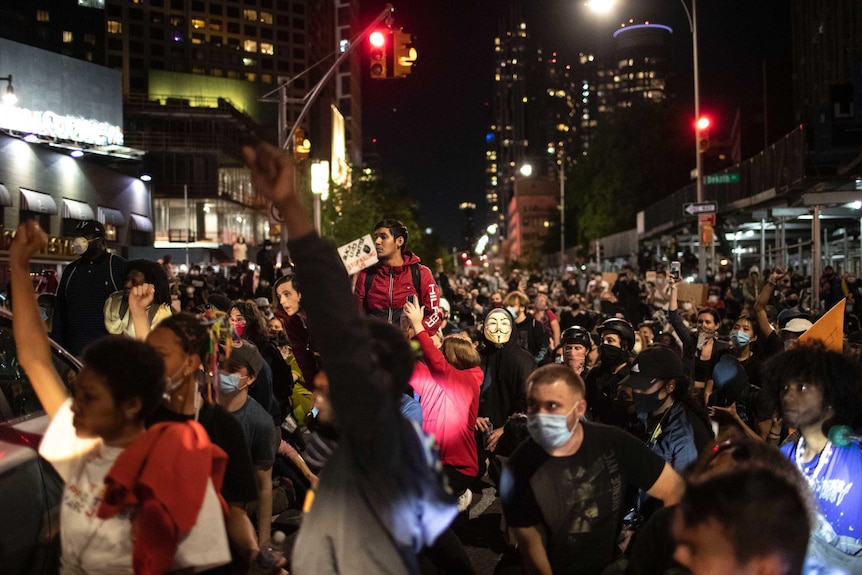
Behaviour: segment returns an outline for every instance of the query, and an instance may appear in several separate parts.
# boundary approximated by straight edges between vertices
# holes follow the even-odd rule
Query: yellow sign
[[[71,249],[72,243],[72,239],[68,238],[49,236],[48,243],[39,253],[37,257],[61,261],[71,261],[77,257]],[[0,258],[8,259],[8,252],[15,235],[15,230],[3,230],[0,236]]]
[[[843,352],[844,320],[844,316],[846,299],[842,299],[839,303],[835,305],[825,314],[810,328],[798,338],[798,343],[811,343],[815,341],[819,341],[823,343],[828,350],[839,352]]]

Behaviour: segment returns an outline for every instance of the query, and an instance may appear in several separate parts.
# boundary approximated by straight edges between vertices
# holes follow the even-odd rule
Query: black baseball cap
[[[74,237],[83,237],[88,239],[103,238],[105,237],[105,230],[103,225],[99,222],[95,220],[87,220],[85,221],[81,221],[76,227],[74,231]]]
[[[678,378],[684,374],[683,364],[679,356],[671,349],[662,345],[653,345],[637,355],[631,368],[628,376],[621,381],[620,385],[630,386],[634,389],[641,391],[648,389],[659,379],[664,380]]]

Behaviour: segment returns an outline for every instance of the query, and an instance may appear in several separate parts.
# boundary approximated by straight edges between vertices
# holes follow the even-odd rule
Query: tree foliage
[[[323,235],[330,238],[339,246],[372,232],[375,224],[381,220],[390,218],[400,220],[408,230],[408,249],[420,257],[425,264],[433,268],[433,261],[439,257],[451,259],[451,255],[442,245],[437,234],[425,234],[418,217],[418,205],[401,191],[397,184],[374,175],[364,175],[359,179],[354,181],[351,187],[334,186],[322,210],[321,222]]]
[[[678,111],[666,105],[644,101],[630,108],[617,109],[602,121],[590,145],[589,152],[577,165],[570,176],[572,184],[567,199],[567,216],[575,216],[570,221],[576,221],[578,241],[583,244],[612,233],[634,228],[636,224],[636,213],[684,185],[691,160],[685,152],[694,141],[683,132],[685,123],[678,118]]]

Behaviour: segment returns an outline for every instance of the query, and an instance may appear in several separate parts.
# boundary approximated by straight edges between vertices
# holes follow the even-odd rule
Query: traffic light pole
[[[287,149],[294,138],[297,129],[307,114],[311,106],[316,100],[321,90],[332,77],[342,63],[360,44],[359,39],[366,36],[378,25],[391,17],[394,12],[394,7],[388,3],[386,7],[371,24],[358,35],[352,39],[348,47],[337,59],[311,91],[305,98],[305,104],[282,145],[283,149]]]
[[[693,45],[693,63],[695,122],[700,119],[699,69],[698,54],[697,19],[696,4],[697,0],[692,0],[691,12],[689,16]],[[696,161],[696,185],[697,203],[705,202],[704,191],[703,156],[700,146],[700,134],[698,129],[695,139]],[[698,276],[701,281],[706,281],[706,265],[707,253],[704,241],[704,235],[703,224],[698,220]],[[681,0],[684,8],[688,11],[685,2]]]

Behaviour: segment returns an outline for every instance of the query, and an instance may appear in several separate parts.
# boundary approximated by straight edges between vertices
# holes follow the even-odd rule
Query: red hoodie
[[[395,267],[379,263],[358,273],[355,286],[355,294],[361,309],[369,315],[383,319],[390,323],[398,323],[408,295],[417,295],[413,280],[411,264],[419,264],[420,278],[420,292],[417,303],[425,308],[425,318],[423,322],[425,330],[432,334],[436,332],[442,322],[442,315],[439,307],[440,291],[429,268],[421,264],[420,258],[407,250],[403,255],[403,265]],[[368,294],[365,294],[366,274],[373,274],[373,280]]]
[[[423,430],[427,433],[434,435],[439,447],[441,463],[457,468],[465,476],[476,476],[478,472],[476,445],[474,430],[478,412],[480,389],[485,375],[479,366],[464,370],[458,370],[448,362],[426,332],[420,332],[416,337],[423,350],[425,363],[417,362],[409,384],[420,396],[420,404],[423,410]]]

